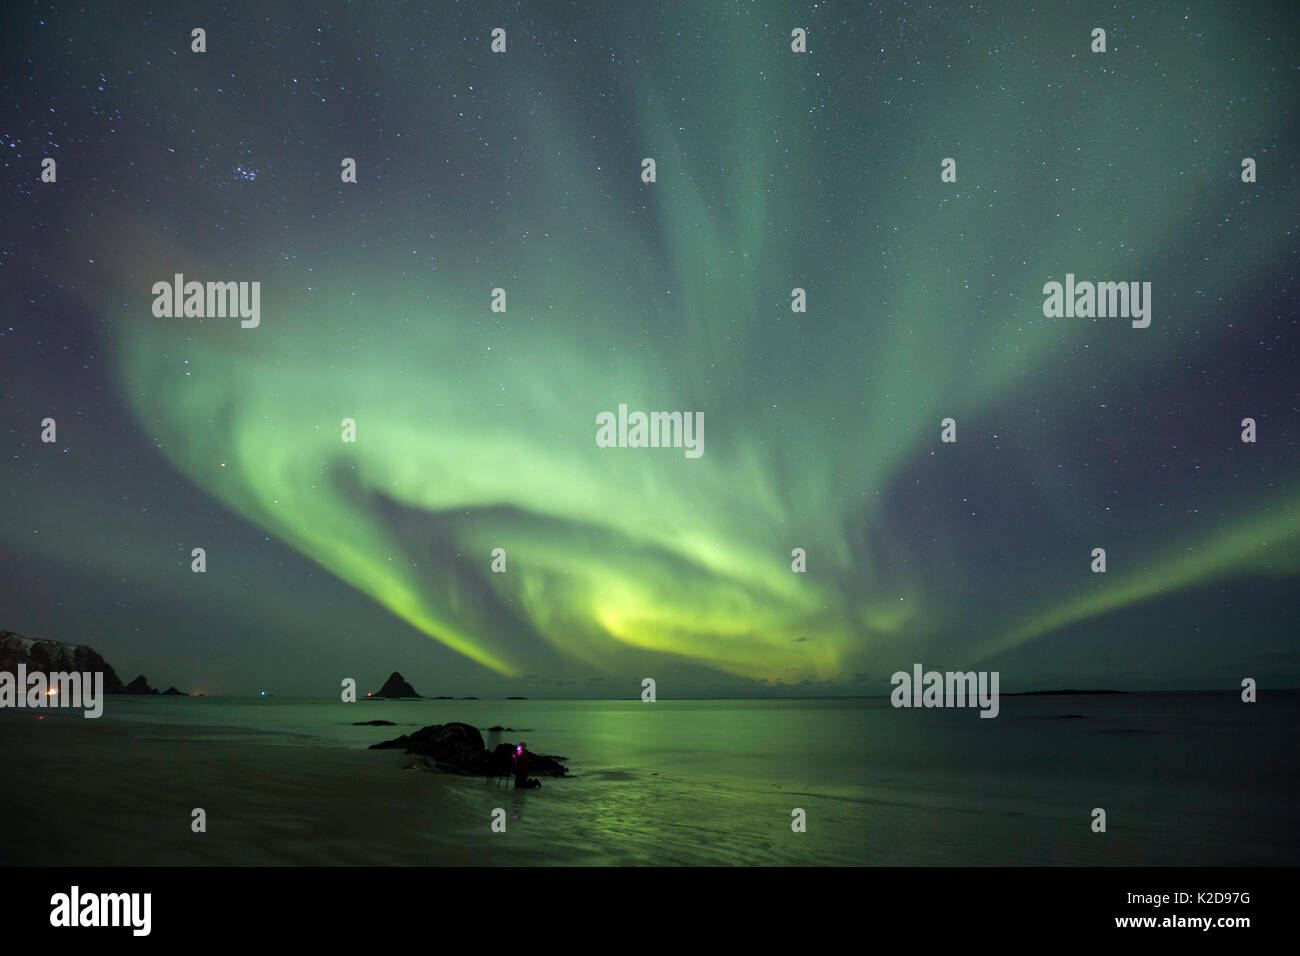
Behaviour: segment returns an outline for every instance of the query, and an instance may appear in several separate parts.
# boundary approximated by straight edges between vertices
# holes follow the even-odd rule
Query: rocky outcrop
[[[397,672],[393,672],[380,690],[372,696],[380,698],[416,698],[420,697],[409,683]]]
[[[448,724],[427,726],[413,733],[374,745],[369,749],[401,749],[408,753],[431,758],[438,769],[467,774],[486,774],[489,770],[489,759],[482,737],[477,728],[466,724],[453,722]]]
[[[396,749],[431,759],[438,770],[469,775],[490,775],[512,771],[514,744],[502,743],[490,752],[486,749],[479,729],[467,724],[455,722],[447,724],[427,726],[413,733],[372,745],[370,749]],[[529,752],[529,774],[544,776],[561,777],[568,773],[562,762],[568,758]]]
[[[88,646],[55,641],[30,639],[11,631],[0,630],[0,671],[15,673],[19,664],[24,664],[29,672],[99,672],[104,674],[104,693],[109,694],[159,695],[159,691],[149,686],[143,674],[125,686],[115,671],[100,654]],[[164,694],[172,696],[189,696],[171,686]]]
[[[144,675],[139,675],[126,686],[122,693],[134,695],[158,695],[158,691],[149,685]]]
[[[7,630],[0,630],[0,670],[15,674],[19,664],[25,664],[29,671],[56,672],[102,672],[104,676],[104,692],[108,694],[120,694],[126,691],[114,669],[93,649],[84,645],[74,645],[56,641],[31,639]]]
[[[568,774],[567,768],[560,762],[569,758],[528,752],[529,776],[539,776],[562,777]],[[515,744],[505,743],[498,745],[492,756],[492,764],[494,768],[513,768],[513,756],[515,749]]]

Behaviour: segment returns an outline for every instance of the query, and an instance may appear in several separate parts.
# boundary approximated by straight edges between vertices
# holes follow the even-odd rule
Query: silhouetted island
[[[158,691],[149,685],[144,675],[139,675],[126,686],[122,693],[136,695],[158,695]]]
[[[380,690],[371,696],[381,698],[419,698],[420,696],[408,682],[397,672],[393,672]]]

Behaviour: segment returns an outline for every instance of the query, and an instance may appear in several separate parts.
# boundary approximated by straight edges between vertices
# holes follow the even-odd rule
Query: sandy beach
[[[87,720],[75,714],[52,712],[42,721],[30,713],[0,712],[0,765],[23,770],[6,774],[0,790],[0,817],[27,823],[9,827],[0,848],[0,865],[398,865],[528,863],[539,854],[522,843],[525,832],[492,834],[484,814],[479,838],[464,823],[464,799],[456,800],[456,788],[470,788],[508,808],[513,795],[477,780],[462,780],[418,769],[419,759],[399,753],[285,742],[282,737],[235,728],[207,728],[208,734],[153,725]],[[207,833],[191,832],[191,811],[198,806],[207,812]]]
[[[885,700],[660,702],[654,708],[628,701],[394,701],[352,705],[312,700],[110,698],[104,718],[89,720],[72,711],[0,711],[0,811],[7,822],[0,857],[4,865],[868,865],[1165,865],[1287,865],[1296,856],[1295,804],[1287,782],[1296,759],[1290,734],[1300,697],[1285,693],[1244,712],[1232,694],[1004,699],[996,735],[972,714],[942,711],[901,716]],[[570,776],[519,792],[480,777],[432,772],[424,758],[369,745],[448,721],[519,728],[504,740],[526,739],[532,752],[568,755]],[[1092,807],[1105,807],[1110,819],[1104,836],[1090,827]],[[206,810],[207,833],[191,832],[192,809]],[[806,813],[806,831],[791,830],[795,809]],[[492,831],[493,812],[504,810],[505,832]],[[380,717],[388,726],[358,725]]]

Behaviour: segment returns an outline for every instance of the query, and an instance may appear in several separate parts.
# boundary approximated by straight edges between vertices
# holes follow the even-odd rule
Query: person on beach
[[[522,789],[536,788],[541,786],[540,780],[528,780],[528,754],[525,743],[521,741],[517,747],[514,756],[516,773],[515,778],[516,789]]]

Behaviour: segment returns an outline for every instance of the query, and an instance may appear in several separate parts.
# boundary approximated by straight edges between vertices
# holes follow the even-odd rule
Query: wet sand
[[[518,833],[491,833],[490,819],[456,799],[456,788],[492,789],[484,781],[423,772],[417,758],[394,752],[330,747],[237,728],[183,728],[86,719],[70,712],[48,712],[42,721],[32,712],[0,711],[0,819],[7,821],[0,849],[1,865],[360,865],[501,864],[539,862]],[[206,810],[207,833],[192,833],[192,809]],[[506,806],[514,795],[500,791],[500,802]],[[468,827],[467,810],[482,819]]]

